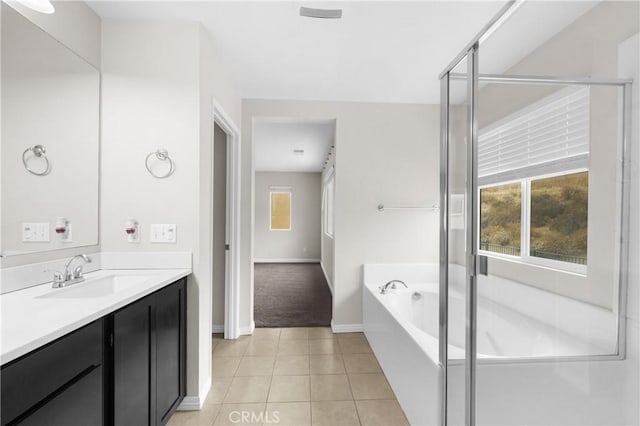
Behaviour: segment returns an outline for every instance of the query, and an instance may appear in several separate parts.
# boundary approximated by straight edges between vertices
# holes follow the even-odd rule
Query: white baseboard
[[[362,332],[364,331],[363,324],[335,324],[333,320],[331,322],[331,327],[333,332],[336,333],[343,333]]]
[[[200,396],[185,396],[181,404],[177,407],[177,411],[194,411],[201,410],[203,406],[205,400],[211,388],[211,380],[210,376],[200,389]]]
[[[176,410],[179,411],[194,411],[201,410],[202,405],[198,396],[185,396],[183,400]]]
[[[251,324],[252,325],[248,326],[240,327],[239,332],[240,335],[252,335],[254,330],[255,330],[255,323],[252,319]]]
[[[326,281],[328,285],[330,291],[333,296],[333,284],[329,278],[321,261],[320,265]]]
[[[214,324],[212,327],[212,333],[224,333],[224,324]]]
[[[253,263],[320,263],[321,259],[317,258],[255,258]]]

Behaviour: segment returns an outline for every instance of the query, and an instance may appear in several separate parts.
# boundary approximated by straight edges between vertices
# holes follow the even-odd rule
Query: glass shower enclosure
[[[509,2],[441,74],[441,197],[439,348],[442,394],[441,425],[502,425],[638,424],[638,309],[636,260],[628,259],[637,245],[637,214],[631,214],[640,193],[632,166],[637,164],[638,140],[632,129],[638,116],[637,89],[632,80],[637,70],[638,30],[637,5],[624,2]],[[536,27],[540,16],[553,16],[544,36]]]

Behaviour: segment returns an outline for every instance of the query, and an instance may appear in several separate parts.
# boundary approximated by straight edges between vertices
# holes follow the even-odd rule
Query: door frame
[[[239,281],[240,269],[240,220],[241,200],[240,196],[241,186],[241,165],[240,161],[241,145],[240,131],[231,118],[225,111],[221,104],[214,97],[213,102],[213,125],[217,124],[227,135],[226,221],[225,242],[230,247],[225,253],[225,296],[224,339],[236,339],[240,336],[239,323],[239,317],[240,285]],[[213,205],[214,201],[212,195],[210,206],[210,221],[212,228],[210,235],[210,253],[213,254],[214,241],[213,226]],[[210,265],[210,275],[213,285],[213,262],[211,258]],[[214,145],[212,146],[211,165],[213,170]],[[213,186],[214,172],[211,176]],[[212,143],[215,142],[212,136]]]

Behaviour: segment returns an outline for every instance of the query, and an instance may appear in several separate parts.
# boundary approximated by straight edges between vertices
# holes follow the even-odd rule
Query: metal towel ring
[[[150,174],[154,177],[159,179],[163,179],[168,177],[172,175],[175,170],[175,165],[174,161],[170,158],[166,149],[159,149],[154,152],[148,154],[145,160],[145,164],[146,168]],[[152,156],[155,156],[158,160],[163,161],[168,161],[170,165],[169,171],[163,175],[158,175],[152,171],[149,165],[149,161]]]
[[[46,154],[46,148],[41,145],[37,145],[27,148],[22,155],[22,161],[24,166],[27,171],[34,175],[39,176],[44,176],[49,174],[51,170],[51,165],[49,160]],[[46,163],[46,168],[44,171],[40,172],[35,171],[30,168],[27,161],[28,157],[27,155],[30,151],[33,155],[35,157],[44,159]]]

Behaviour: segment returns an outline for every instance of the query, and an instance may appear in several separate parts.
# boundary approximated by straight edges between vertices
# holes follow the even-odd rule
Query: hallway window
[[[291,191],[286,191],[280,190],[276,191],[272,190],[270,193],[270,204],[271,208],[270,221],[270,230],[291,230]]]
[[[334,177],[332,173],[327,180],[324,185],[323,203],[324,207],[323,211],[324,215],[323,220],[324,233],[328,236],[333,238],[334,232]]]

